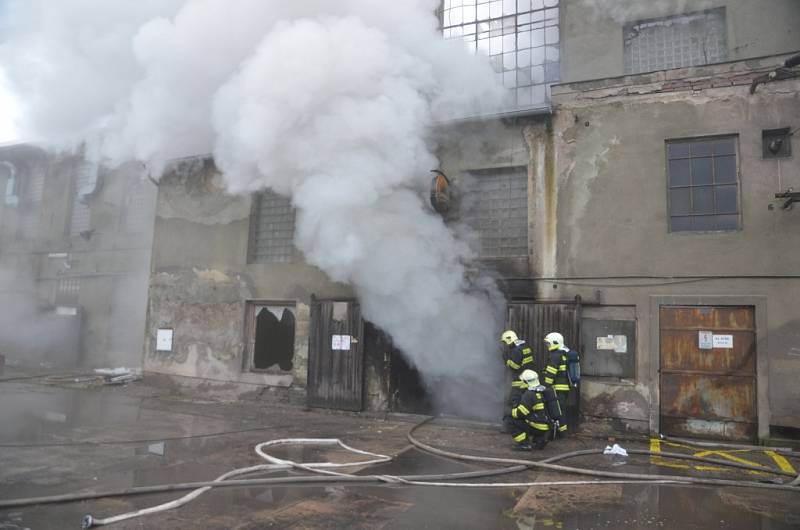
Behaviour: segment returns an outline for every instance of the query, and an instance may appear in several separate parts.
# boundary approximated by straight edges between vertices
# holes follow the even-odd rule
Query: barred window
[[[295,212],[288,197],[282,196],[270,191],[264,191],[254,197],[251,218],[251,233],[249,249],[249,263],[291,262],[294,254],[294,246],[293,242],[294,234]]]
[[[45,171],[43,168],[37,167],[32,169],[31,173],[27,175],[23,184],[24,189],[19,209],[19,223],[18,227],[17,238],[28,240],[36,238],[38,234],[42,200],[44,191]]]
[[[442,6],[442,28],[444,39],[463,39],[468,50],[488,56],[499,82],[511,91],[517,109],[544,107],[549,97],[549,85],[560,80],[560,68],[559,0],[444,0]]]
[[[724,6],[711,10],[629,23],[624,26],[624,70],[628,74],[716,63],[726,61],[728,56],[727,43],[726,12]]]
[[[466,174],[464,180],[464,195],[461,206],[461,218],[470,227],[477,232],[479,240],[479,258],[490,258],[525,257],[528,253],[528,222],[527,169],[522,167],[472,171]]]
[[[90,226],[90,209],[87,203],[88,198],[96,191],[98,180],[98,169],[97,165],[89,162],[85,162],[80,165],[73,190],[71,210],[69,224],[69,235],[78,235],[89,230]]]
[[[739,182],[736,155],[736,136],[712,138],[667,141],[668,200],[670,216],[670,232],[684,231],[738,230],[740,221],[739,196]]]
[[[80,285],[80,278],[60,278],[57,283],[54,300],[56,306],[77,306],[79,301]]]

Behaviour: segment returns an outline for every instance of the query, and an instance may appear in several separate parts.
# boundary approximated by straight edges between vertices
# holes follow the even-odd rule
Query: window
[[[84,162],[79,166],[78,173],[73,191],[72,204],[69,225],[69,235],[81,235],[90,230],[90,209],[88,205],[88,199],[96,192],[98,181],[98,169],[97,165],[89,162]]]
[[[667,150],[668,200],[670,216],[670,231],[735,230],[739,228],[739,187],[736,154],[736,136],[668,141]]]
[[[269,370],[290,371],[294,369],[295,337],[295,314],[293,305],[249,303],[247,308],[248,358],[248,371],[264,371]]]
[[[5,179],[5,205],[16,206],[18,203],[18,188],[19,184],[17,178],[17,174],[16,167],[11,163],[7,161],[0,161],[0,178]]]
[[[624,26],[624,67],[627,74],[716,63],[727,60],[727,37],[725,7],[705,11],[630,23]]]
[[[24,182],[24,191],[20,205],[19,212],[19,222],[17,236],[18,239],[33,239],[37,236],[41,211],[40,212],[44,189],[45,176],[44,169],[40,168],[34,168],[29,176]]]
[[[444,0],[442,7],[442,28],[444,39],[463,39],[469,51],[487,55],[499,80],[513,95],[513,100],[517,109],[544,107],[547,102],[550,84],[559,80],[560,68],[559,0]]]
[[[77,306],[79,302],[80,284],[80,279],[76,278],[63,278],[58,280],[54,300],[55,305],[60,306]]]
[[[251,219],[251,234],[249,263],[291,262],[294,254],[294,246],[293,242],[294,232],[295,212],[288,197],[282,196],[270,191],[265,191],[254,197]]]
[[[464,195],[461,206],[461,218],[470,227],[477,232],[479,240],[479,257],[488,258],[526,257],[528,253],[528,222],[527,169],[523,167],[468,172],[464,177]]]

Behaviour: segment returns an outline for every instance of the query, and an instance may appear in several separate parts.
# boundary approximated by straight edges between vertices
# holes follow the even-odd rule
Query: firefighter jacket
[[[522,371],[533,367],[533,354],[532,350],[524,340],[517,340],[512,347],[508,348],[504,351],[503,356],[506,366],[510,368],[516,382]],[[512,386],[515,386],[512,382]]]
[[[559,349],[549,352],[549,358],[548,363],[545,368],[544,380],[544,384],[550,386],[558,392],[568,392],[570,389],[567,373],[567,351]]]
[[[545,431],[549,430],[549,420],[545,406],[544,395],[546,388],[540,385],[524,392],[518,405],[512,409],[511,414],[512,418],[525,421],[532,428],[539,431]]]

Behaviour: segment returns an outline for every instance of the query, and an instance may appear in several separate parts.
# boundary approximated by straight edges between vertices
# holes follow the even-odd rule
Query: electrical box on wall
[[[766,130],[762,130],[762,159],[786,158],[791,156],[791,135],[790,128],[786,128]]]

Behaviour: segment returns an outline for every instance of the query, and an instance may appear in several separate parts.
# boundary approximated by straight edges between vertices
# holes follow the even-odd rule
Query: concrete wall
[[[311,294],[320,298],[353,297],[347,286],[331,283],[320,270],[302,262],[301,257],[292,263],[247,264],[251,198],[226,194],[212,162],[198,159],[179,166],[160,181],[156,213],[144,364],[145,372],[216,381],[260,391],[261,386],[304,389],[306,384]],[[277,304],[285,303],[294,305],[296,319],[294,368],[284,373],[275,367],[267,372],[247,370],[245,354],[245,314],[247,301],[262,301]],[[158,328],[174,329],[172,351],[156,351],[156,337]]]
[[[751,305],[756,307],[758,350],[759,435],[765,438],[770,425],[800,427],[799,393],[794,382],[800,375],[800,284],[796,265],[800,259],[800,219],[798,210],[769,209],[769,205],[780,203],[773,195],[790,187],[800,190],[800,159],[796,156],[780,160],[762,160],[762,130],[800,126],[800,80],[794,79],[761,85],[753,96],[748,91],[750,80],[781,60],[782,56],[756,61],[678,70],[581,83],[564,84],[553,88],[554,128],[556,132],[557,226],[556,275],[564,280],[540,281],[539,297],[553,298],[557,286],[558,298],[567,299],[579,294],[586,302],[602,305],[632,305],[636,307],[638,348],[634,381],[587,380],[584,386],[584,412],[619,418],[641,428],[658,429],[658,300],[673,300],[687,304]],[[741,230],[730,232],[668,232],[665,140],[719,134],[738,134]]]
[[[141,166],[129,163],[118,168],[99,167],[97,190],[85,199],[90,213],[90,228],[82,235],[69,235],[69,223],[77,177],[83,161],[79,155],[53,155],[28,145],[16,145],[0,149],[0,160],[13,164],[20,182],[19,204],[14,205],[0,200],[0,271],[8,281],[0,281],[0,290],[16,291],[18,304],[7,304],[0,316],[3,327],[0,334],[6,355],[13,361],[35,364],[75,366],[141,365],[142,348],[155,186],[142,178]],[[77,280],[80,284],[78,296],[74,301],[83,317],[79,330],[79,351],[73,352],[64,343],[62,322],[53,323],[55,306],[62,303],[57,293],[59,283],[66,279]],[[32,203],[28,200],[28,186],[36,173],[43,176],[43,189],[40,202]],[[32,216],[34,229],[22,237],[18,228],[25,215]],[[126,220],[134,207],[141,215],[141,221],[134,230]],[[131,206],[134,187],[141,191],[141,202]],[[5,178],[0,178],[2,190],[6,189]]]
[[[603,2],[592,0],[561,0],[561,22],[562,34],[561,79],[563,83],[623,75],[623,27],[625,23],[646,19],[668,16],[726,6],[728,59],[732,61],[791,52],[800,50],[800,4],[795,0],[662,0],[655,2],[646,2],[639,0],[614,0]]]

